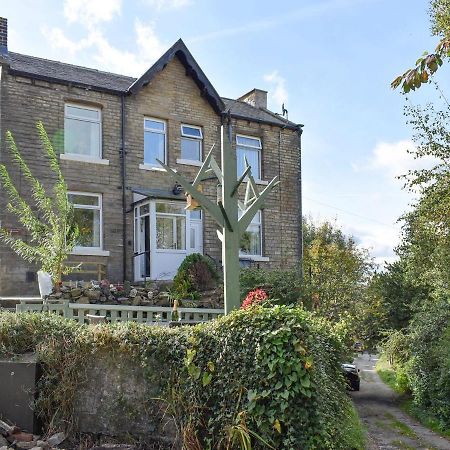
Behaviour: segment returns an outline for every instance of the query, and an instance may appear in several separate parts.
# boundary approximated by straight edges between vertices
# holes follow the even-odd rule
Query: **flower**
[[[268,297],[267,293],[263,290],[259,288],[258,288],[249,292],[243,302],[241,306],[241,309],[247,309],[253,306],[255,306],[259,304],[268,299]]]

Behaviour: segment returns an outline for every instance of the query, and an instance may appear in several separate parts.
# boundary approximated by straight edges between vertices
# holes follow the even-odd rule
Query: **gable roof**
[[[182,40],[180,39],[170,48],[146,72],[129,87],[129,92],[134,94],[144,87],[149,84],[155,75],[165,68],[166,65],[176,56],[177,56],[186,69],[186,74],[191,76],[199,88],[202,94],[208,101],[219,115],[224,109],[224,104],[221,98],[200,67]]]
[[[192,77],[203,95],[218,114],[229,114],[235,118],[284,127],[292,129],[299,129],[298,125],[264,108],[257,108],[243,101],[220,97],[181,39],[180,39],[154,64],[138,79],[131,77],[46,59],[12,52],[7,53],[7,61],[9,72],[13,75],[28,77],[39,80],[58,83],[95,91],[106,92],[117,95],[136,94],[141,89],[151,82],[152,78],[159,72],[176,56],[186,68],[186,73]]]

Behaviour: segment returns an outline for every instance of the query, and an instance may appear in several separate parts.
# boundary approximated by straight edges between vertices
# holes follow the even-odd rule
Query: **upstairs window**
[[[79,155],[90,158],[101,159],[101,112],[99,108],[90,107],[73,104],[65,104],[65,110],[64,133],[64,153],[69,154]]]
[[[188,125],[181,125],[181,160],[198,161],[202,161],[202,141],[203,137],[201,128],[199,127]]]
[[[102,198],[101,194],[97,194],[76,192],[68,192],[68,200],[73,204],[74,210],[74,222],[78,225],[79,233],[75,248],[102,249]]]
[[[157,167],[160,167],[156,160],[158,159],[166,164],[166,122],[157,119],[147,118],[144,121],[144,164]]]
[[[252,220],[246,231],[243,234],[240,241],[240,256],[262,256],[262,228],[261,211],[258,211]]]
[[[246,157],[252,170],[252,174],[255,179],[261,179],[261,148],[262,150],[261,140],[258,138],[240,135],[236,135],[237,168],[239,178],[245,170],[245,159]]]

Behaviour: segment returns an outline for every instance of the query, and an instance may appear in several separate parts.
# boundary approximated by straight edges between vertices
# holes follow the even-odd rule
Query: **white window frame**
[[[261,181],[262,179],[262,145],[261,138],[254,136],[247,135],[241,134],[236,134],[235,138],[236,146],[236,156],[239,148],[241,147],[256,150],[258,150],[258,174],[253,173],[254,178],[255,176],[255,181]],[[257,140],[259,142],[259,146],[254,146],[243,144],[238,143],[238,139],[239,137]],[[242,174],[238,174],[239,177]]]
[[[67,191],[68,195],[77,195],[89,197],[96,197],[98,200],[98,206],[92,205],[76,204],[75,202],[73,205],[74,209],[78,209],[99,210],[99,235],[100,245],[97,247],[91,247],[75,246],[72,252],[73,254],[84,255],[88,255],[109,256],[109,251],[103,251],[103,213],[102,198],[102,194],[88,192],[74,191]]]
[[[71,160],[85,162],[94,162],[107,165],[110,161],[102,159],[103,148],[102,137],[102,112],[101,108],[79,103],[65,102],[64,107],[64,153],[60,154],[60,159],[67,160]],[[83,155],[75,153],[66,152],[66,130],[67,128],[66,119],[72,119],[92,123],[99,123],[99,146],[97,155]],[[67,106],[82,109],[98,112],[99,116],[98,120],[83,118],[73,115],[67,113]]]
[[[242,253],[240,249],[239,251],[239,255],[240,257],[245,259],[246,258],[250,259],[263,257],[263,237],[262,216],[262,210],[258,210],[246,230],[247,231],[250,227],[254,226],[258,226],[259,228],[260,240],[260,245],[261,253],[259,254],[254,254]],[[253,222],[257,216],[259,218],[257,222]],[[241,216],[243,212],[239,211],[239,216]]]
[[[176,160],[179,165],[180,164],[199,166],[203,165],[202,164],[203,158],[203,135],[202,128],[198,126],[182,123],[180,126],[181,133],[180,144],[180,154],[181,158]],[[189,140],[199,142],[199,159],[187,159],[182,157],[182,140]],[[200,135],[199,137],[193,136],[185,133],[183,129],[185,127],[187,127],[195,129],[199,131]]]
[[[148,132],[160,134],[164,135],[164,158],[163,163],[167,164],[167,121],[160,119],[152,117],[144,117],[144,141],[145,139],[145,133]],[[146,170],[159,170],[164,171],[164,169],[157,164],[147,163],[145,161],[145,140],[144,143],[144,154],[143,163],[139,165],[139,168]],[[164,129],[163,131],[155,129],[150,127],[146,127],[146,120],[150,120],[156,122],[164,124]]]

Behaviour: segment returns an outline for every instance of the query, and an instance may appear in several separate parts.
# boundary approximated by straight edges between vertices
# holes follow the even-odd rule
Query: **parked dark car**
[[[359,391],[360,389],[360,382],[359,369],[353,364],[342,364],[342,369],[349,388],[355,391]]]

